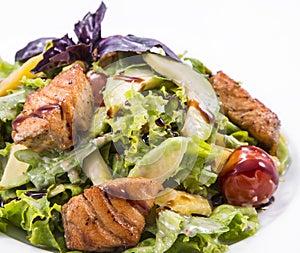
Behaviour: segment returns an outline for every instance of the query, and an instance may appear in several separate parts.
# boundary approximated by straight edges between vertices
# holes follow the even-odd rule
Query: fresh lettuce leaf
[[[237,207],[225,204],[216,208],[210,217],[188,216],[181,215],[169,210],[164,210],[159,212],[157,220],[157,226],[154,228],[145,228],[153,234],[155,238],[150,238],[143,241],[136,247],[124,252],[128,253],[144,252],[142,250],[146,252],[165,252],[169,253],[192,252],[219,253],[227,251],[229,244],[242,240],[254,234],[260,226],[255,208],[243,207]]]
[[[219,236],[219,240],[227,244],[235,243],[255,234],[260,227],[260,224],[258,219],[258,215],[256,209],[252,207],[238,207],[230,205],[224,204],[215,208],[210,218],[217,220],[229,227],[229,231],[226,232]]]
[[[0,59],[0,82],[8,76],[15,70],[20,67],[19,63],[11,64],[1,59],[1,56]]]
[[[15,119],[18,114],[19,114],[23,107],[23,105],[26,99],[26,97],[30,92],[30,91],[26,89],[23,89],[16,91],[11,94],[4,96],[0,98],[0,120],[3,122],[11,121]]]
[[[278,144],[277,157],[280,163],[279,170],[279,174],[282,175],[286,172],[291,162],[291,159],[289,150],[286,139],[285,138],[281,133]]]
[[[34,185],[38,189],[44,189],[48,187],[53,184],[66,183],[81,184],[86,183],[87,177],[82,170],[82,167],[84,159],[97,149],[97,146],[90,142],[71,151],[67,151],[56,155],[48,153],[44,154],[35,152],[29,149],[19,151],[15,153],[16,158],[23,162],[30,164],[27,174],[30,180]]]
[[[6,210],[4,208],[0,208],[0,232],[4,232],[4,234],[7,230],[8,222],[8,216]],[[0,199],[1,201],[1,197]]]
[[[221,114],[219,114],[220,120],[218,131],[215,136],[215,140],[218,145],[233,149],[243,145],[257,145],[257,140],[252,137],[247,131],[241,129],[230,121],[225,115]]]
[[[34,78],[35,79],[28,78],[25,76],[24,76],[21,81],[25,86],[30,88],[33,89],[43,88],[45,86],[52,80],[50,79]]]
[[[26,96],[32,91],[29,89],[21,89],[16,91],[15,91],[5,96],[0,97],[0,148],[4,148],[5,146],[5,142],[12,142],[11,134],[12,130],[12,122],[17,116],[23,108],[24,103],[26,99]]]
[[[27,232],[27,239],[33,244],[47,248],[65,251],[65,247],[62,233],[63,229],[61,225],[61,206],[56,204],[51,204],[47,198],[46,194],[38,198],[34,198],[30,196],[24,191],[17,191],[17,198],[4,205],[4,207],[0,209],[0,227],[4,228],[9,222]],[[6,222],[1,222],[1,220]]]
[[[213,73],[202,63],[202,62],[195,58],[185,57],[184,60],[186,61],[190,61],[190,62],[192,65],[193,69],[203,74],[204,75],[209,75]]]
[[[229,230],[229,228],[221,222],[213,219],[193,216],[184,216],[169,210],[162,210],[158,215],[155,241],[149,241],[153,244],[147,247],[152,247],[152,252],[221,252],[225,252],[228,246],[220,244],[217,239],[219,235]],[[144,247],[143,242],[135,248],[125,251],[126,253],[131,252],[139,252],[139,246]],[[220,251],[214,251],[214,249],[218,249]],[[187,251],[192,249],[195,251]]]

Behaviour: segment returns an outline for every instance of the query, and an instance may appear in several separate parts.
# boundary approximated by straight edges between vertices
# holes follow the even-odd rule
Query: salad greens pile
[[[19,68],[29,59],[43,52],[43,58],[31,71],[36,74],[33,78],[24,77],[19,81],[21,85],[9,91],[7,95],[0,97],[0,231],[5,232],[12,225],[18,227],[26,232],[26,238],[32,245],[61,252],[69,252],[65,245],[61,214],[61,206],[71,198],[83,192],[83,190],[112,178],[141,176],[155,179],[168,187],[207,199],[208,215],[178,213],[171,209],[162,208],[158,215],[150,215],[140,243],[135,247],[123,252],[225,252],[230,244],[240,241],[254,234],[260,227],[257,210],[252,207],[237,207],[223,203],[217,186],[220,158],[228,149],[233,149],[242,145],[255,145],[257,141],[246,132],[230,122],[228,118],[219,111],[219,106],[216,96],[207,86],[209,71],[201,62],[193,58],[181,59],[164,44],[154,39],[137,37],[133,35],[122,36],[120,35],[101,38],[101,25],[106,9],[103,2],[95,14],[88,13],[83,20],[75,24],[76,44],[67,34],[61,38],[41,38],[30,43],[24,48],[16,53],[16,64],[10,64],[0,59],[0,82]],[[89,131],[84,138],[74,149],[58,152],[36,152],[23,146],[14,144],[11,137],[12,123],[22,109],[27,95],[48,84],[50,80],[68,66],[80,61],[86,68],[88,77],[93,74],[105,73],[107,80],[103,93],[102,105],[96,108]],[[168,57],[159,67],[152,63],[149,51],[155,47]],[[280,159],[284,173],[288,155],[285,145],[281,142]],[[103,66],[104,56],[114,52],[119,60]],[[208,101],[201,105],[201,113],[192,106],[188,106],[191,99]],[[184,85],[187,74],[193,81],[188,85]]]

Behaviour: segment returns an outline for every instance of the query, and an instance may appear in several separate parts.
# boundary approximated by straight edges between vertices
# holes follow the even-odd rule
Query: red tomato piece
[[[267,203],[277,189],[279,178],[279,173],[273,160],[269,154],[263,150],[255,146],[241,146],[233,151],[228,160],[220,172],[218,180],[221,192],[228,202],[233,205],[244,206],[252,206],[256,207],[262,204]]]

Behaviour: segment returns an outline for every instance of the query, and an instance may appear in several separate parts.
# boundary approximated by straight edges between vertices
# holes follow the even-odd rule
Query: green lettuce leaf
[[[10,120],[14,120],[17,115],[19,114],[23,107],[26,97],[30,91],[28,90],[23,89],[16,91],[11,94],[4,96],[0,98],[0,119],[1,121],[6,122]]]
[[[83,160],[98,148],[91,142],[80,146],[72,151],[68,151],[58,154],[46,153],[46,154],[34,152],[34,151],[29,149],[18,151],[15,154],[16,158],[21,161],[29,164],[30,166],[27,172],[28,177],[37,189],[44,189],[48,187],[53,184],[66,183],[81,184],[86,182],[87,177],[82,170]]]
[[[4,208],[0,208],[0,232],[4,232],[4,234],[7,230],[8,222],[8,216],[6,210]]]
[[[46,193],[44,197],[34,198],[26,195],[24,191],[17,191],[17,199],[13,200],[6,204],[0,210],[2,213],[0,217],[6,221],[18,227],[25,231],[26,231],[29,242],[38,246],[58,250],[62,252],[65,251],[65,247],[62,233],[63,229],[61,226],[61,206],[56,204],[51,204],[47,198]],[[5,224],[0,222],[0,227]]]
[[[21,111],[27,95],[31,92],[29,89],[21,89],[5,96],[0,97],[0,148],[4,148],[5,144],[5,142],[12,142],[11,136],[12,128],[12,122]]]
[[[224,223],[225,225],[229,227],[229,231],[226,232],[219,236],[219,240],[227,244],[231,244],[237,242],[255,234],[260,227],[260,224],[258,219],[258,215],[254,207],[238,207],[230,205],[225,204],[215,208],[210,218],[217,220]]]
[[[203,75],[207,75],[211,74],[211,71],[199,60],[195,58],[185,57],[184,60],[186,61],[190,61],[190,62],[192,65],[193,69],[203,74]]]
[[[15,70],[20,67],[19,63],[11,64],[1,59],[1,56],[0,58],[0,82],[5,78],[11,73]]]
[[[124,251],[128,253],[144,252],[142,250],[146,252],[155,252],[160,253],[165,252],[170,253],[191,252],[220,253],[228,251],[228,245],[244,239],[252,235],[258,230],[259,226],[258,216],[255,208],[249,207],[237,207],[225,204],[219,206],[215,209],[210,217],[188,216],[181,215],[169,210],[160,211],[158,215],[156,227],[149,227],[145,229],[154,234],[154,238],[149,238],[141,242],[137,247]]]
[[[217,240],[218,235],[228,231],[230,229],[222,223],[216,220],[208,218],[192,216],[184,216],[169,210],[164,210],[159,213],[157,221],[157,227],[155,241],[153,240],[148,241],[150,245],[147,245],[147,249],[150,253],[150,247],[152,248],[152,252],[162,253],[163,252],[225,252],[228,246],[220,244]],[[139,247],[146,247],[143,242],[136,247],[124,252],[141,252]],[[214,249],[218,249],[220,251],[214,251]],[[192,249],[194,251],[188,251]]]
[[[115,113],[114,117],[106,119],[106,121],[112,130],[114,148],[124,162],[123,164],[129,173],[130,168],[147,153],[168,138],[178,135],[183,124],[184,118],[184,112],[179,101],[176,97],[158,90],[154,91],[146,91],[142,93],[133,90],[129,90],[125,92],[126,103]],[[164,96],[171,96],[171,99],[167,98]],[[120,176],[128,176],[126,174]]]
[[[24,76],[21,81],[26,87],[29,87],[33,89],[43,88],[45,86],[52,80],[50,79],[34,78],[35,79],[29,78],[28,78],[25,76]]]
[[[285,138],[281,133],[279,140],[277,153],[277,157],[280,162],[279,170],[279,174],[282,175],[286,172],[289,166],[290,166],[291,160],[289,149]]]

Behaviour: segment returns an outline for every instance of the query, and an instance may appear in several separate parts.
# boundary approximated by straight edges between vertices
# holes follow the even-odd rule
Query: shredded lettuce
[[[179,100],[174,95],[173,97],[169,94],[165,95],[160,91],[146,91],[142,93],[132,90],[130,90],[125,92],[126,103],[118,110],[113,118],[107,118],[106,122],[111,126],[114,145],[114,147],[122,157],[127,173],[132,166],[148,152],[168,138],[178,135],[183,124],[185,110],[181,108]]]

